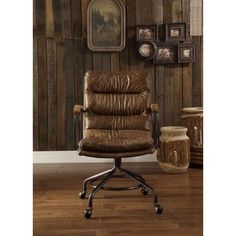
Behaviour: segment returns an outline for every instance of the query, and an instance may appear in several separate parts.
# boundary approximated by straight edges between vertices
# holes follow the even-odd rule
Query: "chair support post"
[[[121,168],[122,161],[121,163],[121,158],[114,158],[114,166],[110,169],[108,170],[87,178],[83,183],[83,190],[80,194],[80,198],[83,199],[85,198],[87,191],[87,184],[89,183],[91,184],[96,181],[101,180],[99,184],[95,186],[96,185],[93,185],[94,189],[93,190],[89,196],[89,201],[88,208],[84,211],[84,215],[86,218],[90,218],[92,213],[93,205],[93,200],[95,195],[100,189],[105,190],[116,191],[131,190],[135,189],[140,188],[144,196],[148,193],[148,190],[152,192],[154,199],[154,206],[158,214],[159,214],[163,211],[162,207],[158,204],[158,200],[157,195],[152,187],[146,183],[146,182],[142,176],[128,170],[122,167]],[[136,183],[137,181],[138,185],[127,187],[121,187],[117,188],[111,187],[105,187],[104,185],[112,178],[117,178],[117,177],[121,178],[123,177],[127,177],[132,178]],[[119,172],[124,175],[115,175],[116,170],[119,170]]]

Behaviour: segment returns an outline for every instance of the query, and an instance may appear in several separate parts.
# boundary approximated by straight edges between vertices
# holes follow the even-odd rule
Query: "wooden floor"
[[[203,173],[202,169],[189,169],[187,173],[174,175],[175,174],[165,174],[160,171],[156,163],[124,163],[123,166],[138,173],[143,175],[147,182],[155,188],[159,195],[159,199],[164,208],[163,215],[156,215],[153,206],[153,199],[151,194],[144,196],[137,190],[118,192],[101,191],[97,193],[94,203],[93,217],[89,220],[84,219],[82,212],[87,206],[87,199],[82,200],[78,197],[78,193],[81,189],[83,179],[89,176],[104,170],[110,168],[112,164],[34,164],[34,194],[33,198],[34,202],[33,210],[34,236],[48,235],[83,236],[133,236],[195,236],[199,236],[203,234],[203,215],[202,193]],[[117,186],[126,185],[133,182],[132,180],[122,179],[114,179],[108,184]]]

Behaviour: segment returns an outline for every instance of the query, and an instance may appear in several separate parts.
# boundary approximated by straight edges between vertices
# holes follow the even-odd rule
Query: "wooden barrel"
[[[190,163],[193,164],[203,164],[203,108],[201,107],[189,107],[187,108],[183,108],[182,112],[181,121],[181,125],[187,127],[188,129],[187,135],[189,136],[190,140],[190,152],[191,156]]]
[[[190,143],[189,138],[186,134],[187,130],[187,128],[178,126],[167,126],[161,128],[160,143],[160,147],[157,153],[157,159],[159,163],[161,168],[164,172],[171,173],[181,173],[187,171],[189,165],[190,157]]]

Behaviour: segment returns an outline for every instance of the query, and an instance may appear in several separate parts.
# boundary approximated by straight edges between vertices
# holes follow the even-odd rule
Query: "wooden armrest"
[[[151,104],[150,106],[151,112],[156,113],[158,112],[159,108],[158,104]]]
[[[73,111],[73,113],[79,113],[79,114],[83,112],[85,112],[84,107],[81,105],[75,105]]]

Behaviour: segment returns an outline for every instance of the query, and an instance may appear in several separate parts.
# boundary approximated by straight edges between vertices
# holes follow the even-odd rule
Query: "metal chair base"
[[[148,192],[148,190],[152,193],[154,198],[153,202],[154,204],[154,208],[157,214],[161,214],[163,210],[163,208],[158,204],[158,200],[157,195],[153,188],[149,185],[146,182],[142,176],[136,173],[130,171],[122,167],[121,166],[121,158],[114,158],[114,166],[110,169],[101,173],[95,175],[88,178],[84,180],[83,185],[83,191],[79,194],[81,199],[85,199],[87,192],[87,185],[90,184],[92,185],[94,189],[93,190],[89,196],[89,202],[88,207],[84,212],[84,217],[88,219],[91,217],[93,208],[93,200],[95,195],[100,189],[104,190],[113,191],[123,191],[137,189],[141,189],[141,191],[145,196]],[[110,179],[115,178],[126,178],[128,177],[134,180],[137,184],[137,185],[125,187],[114,187],[104,186]],[[115,174],[118,170],[120,173],[119,175]],[[98,181],[100,181],[97,185],[93,184]]]

